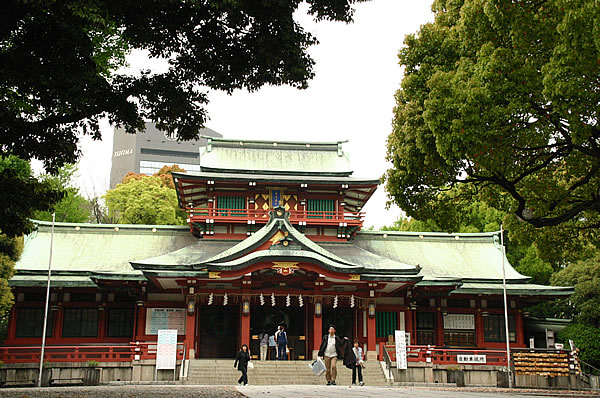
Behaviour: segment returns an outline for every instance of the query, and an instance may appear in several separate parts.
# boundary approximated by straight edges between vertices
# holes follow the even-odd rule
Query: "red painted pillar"
[[[313,329],[312,333],[313,349],[314,355],[313,353],[313,358],[317,356],[322,340],[323,335],[322,326],[322,315],[317,316],[315,310],[316,302],[313,306]]]
[[[241,328],[241,344],[240,346],[244,344],[248,345],[249,348],[250,346],[250,337],[251,339],[250,332],[250,312],[248,315],[244,315],[242,310],[243,302],[240,306]]]
[[[368,359],[376,359],[376,320],[375,316],[367,316],[367,351]]]
[[[529,342],[525,341],[524,333],[523,320],[522,311],[520,310],[511,314],[515,317],[516,338],[516,342],[511,342],[514,344],[521,344],[527,346]]]
[[[478,348],[481,348],[485,346],[484,335],[484,329],[483,318],[482,314],[479,310],[475,315],[475,324],[476,344]]]
[[[196,315],[196,310],[195,307],[193,312],[187,311],[186,314],[186,324],[185,341],[185,345],[187,350],[186,355],[186,359],[195,358],[195,353],[194,346]]]
[[[18,305],[14,305],[10,311],[8,324],[7,339],[7,340],[11,340],[15,338],[16,334],[16,313],[18,309]]]
[[[435,345],[440,346],[444,346],[446,345],[444,341],[444,329],[443,325],[444,325],[442,312],[438,309],[436,313],[436,322],[438,326],[436,329],[436,338]]]

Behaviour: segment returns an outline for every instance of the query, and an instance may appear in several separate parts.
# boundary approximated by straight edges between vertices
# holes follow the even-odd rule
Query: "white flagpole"
[[[48,267],[48,271],[47,288],[45,305],[44,320],[42,334],[42,341],[41,348],[39,369],[38,382],[38,387],[41,387],[42,381],[42,377],[44,358],[45,345],[46,337],[47,323],[50,293],[51,269],[52,259],[53,241],[55,222],[55,212],[52,215],[52,221],[51,236],[49,258]]]
[[[508,310],[507,291],[506,285],[505,264],[505,250],[503,236],[503,225],[501,224],[500,236],[501,240],[501,259],[502,263],[503,285],[504,306],[505,324],[506,351],[507,359],[507,366],[508,382],[509,388],[512,388],[512,378],[510,364],[510,349],[509,326]]]

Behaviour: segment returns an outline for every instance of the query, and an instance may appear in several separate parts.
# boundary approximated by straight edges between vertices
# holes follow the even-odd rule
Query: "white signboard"
[[[446,314],[443,318],[444,329],[465,330],[475,330],[475,321],[474,314]]]
[[[186,317],[186,308],[147,308],[145,331],[146,335],[157,335],[159,330],[163,329],[176,330],[178,335],[185,335]]]
[[[484,355],[459,355],[461,354],[457,355],[457,361],[460,365],[460,363],[465,364],[486,364],[486,356]]]
[[[407,370],[407,349],[405,331],[403,330],[396,330],[395,333],[396,355],[396,365],[397,369],[402,369]]]
[[[171,329],[173,330],[158,330],[157,348],[156,357],[156,369],[169,369],[174,370],[176,367],[177,339],[177,330]]]

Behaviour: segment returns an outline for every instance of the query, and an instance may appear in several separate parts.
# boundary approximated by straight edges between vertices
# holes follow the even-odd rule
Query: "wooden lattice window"
[[[309,212],[307,217],[310,218],[331,219],[335,214],[335,200],[331,199],[307,199],[307,211]]]
[[[483,317],[484,339],[487,342],[506,342],[505,331],[505,320],[503,314],[491,314]],[[516,342],[516,328],[514,315],[509,315],[509,332],[510,342]]]
[[[112,308],[108,310],[108,318],[107,337],[133,337],[134,312],[134,308]]]
[[[397,328],[397,312],[376,312],[376,337],[387,337],[390,335],[394,335]]]
[[[35,337],[41,337],[42,335],[44,318],[44,308],[20,308],[17,310],[16,329],[16,337],[30,338]],[[49,310],[48,315],[46,337],[52,337],[52,333],[54,326],[54,312]]]
[[[220,215],[224,216],[230,215],[235,216],[241,216],[245,215],[246,203],[246,198],[243,196],[217,196],[217,207],[220,209],[227,209],[232,211],[230,212],[225,212]]]
[[[64,312],[63,331],[63,337],[98,337],[98,312],[97,308],[65,308]]]
[[[431,312],[421,312],[416,314],[416,322],[417,344],[420,345],[435,345],[435,313]]]

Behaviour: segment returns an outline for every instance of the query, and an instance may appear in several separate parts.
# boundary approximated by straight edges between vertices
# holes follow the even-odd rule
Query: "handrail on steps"
[[[388,379],[392,380],[392,362],[388,352],[386,349],[383,349],[383,357],[386,364],[386,368],[388,372]]]

